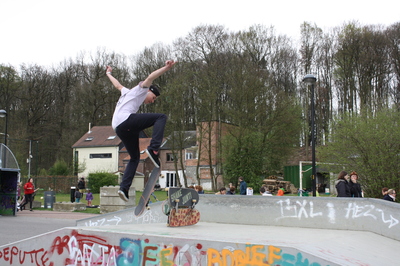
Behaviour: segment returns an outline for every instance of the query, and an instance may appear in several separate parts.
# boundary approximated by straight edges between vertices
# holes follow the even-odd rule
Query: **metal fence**
[[[35,177],[32,177],[34,182],[35,188],[39,188],[44,190],[45,191],[54,191],[57,193],[63,193],[67,194],[71,192],[70,191],[71,187],[76,187],[78,183],[79,179],[77,176],[39,176]],[[22,186],[28,181],[28,177],[22,177],[21,180]],[[86,183],[86,187],[90,187],[87,181]]]

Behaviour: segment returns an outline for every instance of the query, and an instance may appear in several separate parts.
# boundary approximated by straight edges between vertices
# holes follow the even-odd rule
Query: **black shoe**
[[[118,192],[117,192],[122,200],[126,202],[130,201],[129,200],[129,196],[127,192],[128,191],[122,190],[118,190]]]
[[[29,210],[33,212],[33,209],[31,209]]]
[[[157,169],[158,168],[160,167],[160,162],[158,156],[158,154],[154,153],[154,151],[150,149],[146,149],[146,152],[149,156],[151,160]]]

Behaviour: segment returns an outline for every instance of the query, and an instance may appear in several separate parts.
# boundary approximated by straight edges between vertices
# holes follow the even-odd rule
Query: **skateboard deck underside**
[[[178,207],[186,206],[187,207],[193,207],[197,204],[199,200],[199,196],[197,192],[193,189],[187,188],[179,188],[171,187],[173,188],[169,188],[168,194],[169,194],[168,200],[170,205],[176,207],[176,204],[178,204]]]
[[[151,173],[147,183],[146,184],[143,192],[141,197],[140,198],[138,205],[135,209],[134,213],[136,216],[140,216],[142,214],[146,207],[151,195],[154,189],[154,187],[160,174],[160,168],[154,168]]]
[[[193,225],[199,222],[200,218],[200,213],[198,210],[190,208],[174,208],[170,210],[169,215],[168,222],[168,226],[173,227],[175,227]]]

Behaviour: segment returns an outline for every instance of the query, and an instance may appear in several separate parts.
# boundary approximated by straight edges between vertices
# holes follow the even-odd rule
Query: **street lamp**
[[[0,111],[0,116],[1,118],[5,117],[5,136],[4,145],[7,146],[7,135],[8,121],[8,117],[7,112],[3,109],[1,110]]]
[[[315,132],[316,134],[315,123],[315,109],[314,90],[314,86],[316,82],[316,78],[313,74],[308,74],[304,76],[303,81],[305,83],[308,85],[311,85],[311,135],[312,141],[311,139],[312,147],[312,183],[313,197],[316,197],[316,168],[315,149],[315,143],[316,137]]]

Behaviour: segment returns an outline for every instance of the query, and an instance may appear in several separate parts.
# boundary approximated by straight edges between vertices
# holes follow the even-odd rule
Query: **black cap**
[[[154,93],[157,97],[160,95],[160,88],[156,85],[151,85],[149,88],[150,91]]]

